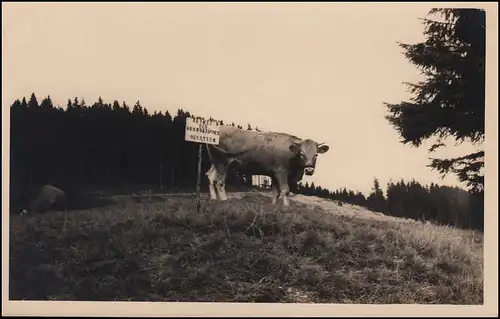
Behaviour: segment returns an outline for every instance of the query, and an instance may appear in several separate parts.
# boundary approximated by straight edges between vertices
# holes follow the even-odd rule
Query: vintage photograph
[[[10,125],[8,177],[8,293],[10,301],[118,301],[244,303],[484,305],[484,280],[486,39],[489,21],[484,8],[425,5],[329,4],[288,3],[283,5],[260,3],[87,3],[2,3],[3,108],[8,110]]]

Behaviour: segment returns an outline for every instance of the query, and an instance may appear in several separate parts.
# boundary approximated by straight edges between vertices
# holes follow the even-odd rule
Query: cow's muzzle
[[[304,170],[305,174],[309,176],[313,175],[314,173],[314,167],[306,167]]]

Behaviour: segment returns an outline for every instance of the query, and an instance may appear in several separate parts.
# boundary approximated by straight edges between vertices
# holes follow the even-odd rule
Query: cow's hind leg
[[[223,165],[219,165],[216,169],[217,173],[217,177],[216,186],[219,197],[222,201],[228,200],[228,196],[225,189],[225,184],[227,173],[227,166]]]
[[[217,183],[217,171],[214,165],[212,165],[208,171],[204,174],[207,176],[209,183],[210,200],[217,200],[217,195],[216,190],[214,185]]]

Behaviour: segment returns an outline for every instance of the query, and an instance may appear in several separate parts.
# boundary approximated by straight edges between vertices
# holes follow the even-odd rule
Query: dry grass
[[[367,211],[354,211],[350,205],[339,206],[332,202],[315,206],[305,205],[298,196],[290,209],[275,208],[265,196],[249,195],[221,203],[206,203],[198,215],[195,210],[195,203],[186,196],[173,196],[167,200],[146,202],[128,201],[110,207],[68,212],[57,212],[28,217],[12,216],[10,238],[10,299],[65,300],[119,300],[264,302],[390,303],[483,304],[483,255],[482,237],[472,232],[380,216]]]

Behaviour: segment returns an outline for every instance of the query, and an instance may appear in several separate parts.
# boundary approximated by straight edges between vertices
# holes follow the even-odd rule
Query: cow
[[[300,181],[304,174],[311,177],[314,173],[318,154],[324,154],[329,150],[329,146],[324,143],[318,143],[310,139],[302,139],[290,134],[274,132],[261,132],[246,130],[228,126],[221,126],[219,134],[219,145],[206,144],[207,149],[212,165],[205,174],[209,181],[210,200],[215,200],[219,199],[223,201],[227,200],[228,196],[225,189],[225,181],[229,167],[233,165],[240,174],[269,176],[272,181],[272,203],[277,205],[280,195],[282,196],[284,206],[289,206],[289,198],[290,188]]]

